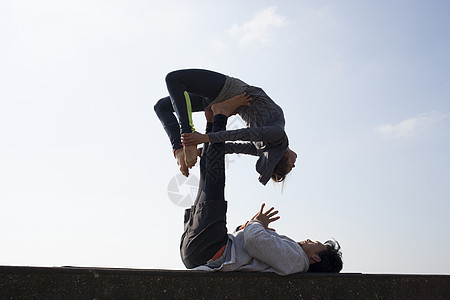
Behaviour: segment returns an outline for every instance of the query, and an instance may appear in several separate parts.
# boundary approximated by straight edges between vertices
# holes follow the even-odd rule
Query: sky
[[[291,149],[299,153],[296,166],[282,186],[271,182],[264,186],[258,182],[254,157],[231,155],[226,157],[228,221],[230,231],[253,216],[263,202],[279,209],[281,218],[272,225],[278,232],[299,241],[307,238],[323,241],[334,237],[342,246],[345,273],[450,274],[450,217],[450,49],[449,1],[356,1],[139,1],[135,0],[97,1],[42,1],[4,0],[0,5],[0,265],[31,266],[69,266],[159,269],[185,269],[178,254],[184,209],[192,203],[198,180],[198,167],[193,168],[187,180],[180,175],[167,137],[153,109],[157,100],[168,95],[164,79],[167,72],[187,68],[202,68],[217,71],[262,88],[284,110]],[[229,129],[243,127],[243,121],[237,115],[229,120]],[[195,113],[194,124],[201,132],[205,123],[203,114]]]

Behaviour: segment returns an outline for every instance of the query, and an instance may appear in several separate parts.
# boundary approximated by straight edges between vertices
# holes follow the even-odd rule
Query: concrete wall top
[[[206,272],[162,270],[62,267],[49,268],[43,267],[24,267],[0,266],[0,299],[31,298],[40,298],[115,299],[133,298],[142,299],[245,299],[253,298],[292,299],[450,299],[450,275],[364,274],[351,273],[333,274],[322,273],[318,274],[308,273],[281,276],[271,273],[237,272]]]

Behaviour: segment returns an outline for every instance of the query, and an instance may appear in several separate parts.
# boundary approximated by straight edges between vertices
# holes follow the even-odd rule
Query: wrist
[[[250,220],[248,223],[248,224],[252,224],[257,223],[264,227],[263,223],[259,220],[257,219],[252,219],[254,220]]]

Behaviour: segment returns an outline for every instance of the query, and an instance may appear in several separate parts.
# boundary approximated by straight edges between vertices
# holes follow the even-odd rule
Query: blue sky
[[[233,1],[219,3],[208,1],[78,1],[1,1],[0,6],[0,158],[0,265],[129,267],[163,269],[184,269],[178,253],[184,207],[171,201],[177,196],[189,198],[199,170],[194,168],[190,183],[177,182],[177,168],[167,137],[153,111],[154,102],[167,95],[164,78],[169,71],[189,67],[212,69],[261,87],[284,109],[290,145],[299,155],[296,167],[287,179],[283,189],[272,183],[264,187],[257,180],[254,158],[234,155],[227,158],[227,198],[229,202],[228,225],[233,228],[254,214],[263,201],[280,209],[281,218],[274,226],[278,232],[298,240],[335,238],[341,243],[344,256],[344,272],[449,274],[450,260],[444,253],[449,252],[450,146],[450,48],[448,12],[450,7],[447,1]],[[197,128],[204,128],[203,116],[199,114],[193,117]],[[230,126],[240,127],[243,123],[235,116]]]

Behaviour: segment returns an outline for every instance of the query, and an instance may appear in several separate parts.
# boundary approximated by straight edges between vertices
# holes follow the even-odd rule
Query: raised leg
[[[205,145],[205,152],[200,161],[201,171],[201,179],[199,187],[200,191],[193,206],[185,211],[185,230],[181,240],[180,251],[183,262],[187,268],[193,268],[204,264],[213,257],[216,252],[227,243],[228,239],[226,221],[227,203],[224,198],[225,178],[225,142],[213,144]],[[227,116],[219,114],[214,116],[212,131],[220,131],[226,129]]]
[[[180,137],[180,126],[177,118],[174,113],[174,109],[170,97],[166,97],[161,99],[155,104],[154,108],[155,112],[160,120],[168,136],[172,146],[174,156],[176,159],[181,172],[183,175],[187,176],[189,175],[189,171],[185,161],[185,155],[181,144]],[[192,112],[203,111],[210,102],[210,100],[204,97],[193,94],[189,94],[192,108]]]
[[[187,70],[180,70],[169,73],[166,77],[166,82],[174,110],[178,117],[181,133],[190,133],[195,132],[192,116],[193,107],[192,102],[192,95],[199,95],[212,100],[220,93],[226,78],[225,75],[211,71],[196,69],[189,69]],[[194,144],[190,146],[183,146],[186,166],[190,168],[195,165],[197,158],[197,148]]]

